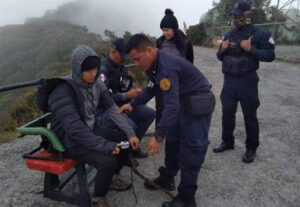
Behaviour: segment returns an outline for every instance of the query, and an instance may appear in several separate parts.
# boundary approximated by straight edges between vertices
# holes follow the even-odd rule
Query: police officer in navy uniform
[[[174,178],[180,169],[181,181],[178,187],[178,194],[172,201],[164,202],[163,207],[196,207],[195,195],[197,188],[197,179],[206,154],[209,142],[208,137],[212,114],[215,102],[214,96],[211,91],[211,85],[203,74],[192,63],[181,57],[156,49],[153,43],[144,35],[140,34],[136,34],[130,38],[127,47],[130,56],[141,69],[145,71],[150,81],[147,87],[142,94],[129,103],[121,107],[121,111],[129,111],[142,104],[146,103],[153,97],[159,94],[163,96],[163,101],[158,103],[164,104],[161,119],[156,121],[156,129],[155,134],[150,140],[148,146],[148,153],[152,155],[160,151],[160,146],[165,138],[166,139],[165,150],[165,167],[160,167],[159,171],[161,175],[152,181],[162,187],[169,190],[175,190]],[[145,183],[145,188],[154,189],[149,183]]]
[[[108,56],[106,57],[101,65],[100,72],[100,76],[101,80],[105,83],[113,98],[113,99],[118,106],[121,106],[127,103],[132,99],[138,96],[142,92],[141,88],[132,88],[133,78],[128,74],[128,70],[123,64],[129,55],[126,52],[126,41],[122,38],[117,38],[111,45]],[[147,130],[153,121],[155,117],[155,111],[145,105],[140,105],[133,110],[128,116],[127,120],[129,124],[135,128],[136,134],[140,141],[144,136]],[[108,115],[104,113],[101,115],[101,119],[102,123],[110,128],[117,128],[116,124],[112,121]],[[132,153],[138,158],[144,158],[148,156],[147,153],[142,152],[140,149],[138,149]]]
[[[222,70],[224,74],[224,85],[221,94],[221,98],[223,114],[222,119],[222,143],[217,147],[212,150],[216,153],[234,149],[234,141],[235,117],[238,102],[240,102],[244,117],[246,132],[247,136],[246,141],[246,151],[241,160],[246,163],[250,163],[255,159],[256,151],[259,145],[259,126],[257,118],[257,110],[260,104],[258,94],[258,86],[259,78],[256,71],[259,67],[259,61],[272,62],[275,58],[274,50],[275,48],[274,41],[269,32],[251,24],[252,13],[251,9],[251,5],[248,1],[240,0],[234,6],[231,12],[232,19],[235,26],[224,38],[216,57],[222,62]]]

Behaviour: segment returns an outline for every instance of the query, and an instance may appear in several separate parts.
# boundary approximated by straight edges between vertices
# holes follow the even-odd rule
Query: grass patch
[[[4,131],[0,131],[0,144],[2,144],[10,141],[15,139],[18,135],[19,134],[15,131],[6,131],[2,130]]]

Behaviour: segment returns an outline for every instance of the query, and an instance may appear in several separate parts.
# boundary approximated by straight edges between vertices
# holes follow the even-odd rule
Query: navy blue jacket
[[[275,55],[274,51],[275,47],[274,42],[272,38],[270,33],[266,30],[257,27],[251,24],[244,26],[240,28],[235,28],[227,34],[224,37],[224,41],[229,39],[233,36],[237,37],[241,37],[241,38],[247,36],[250,30],[254,31],[253,32],[247,39],[251,38],[252,48],[250,52],[249,53],[251,57],[253,57],[254,62],[252,63],[255,70],[259,68],[259,61],[270,62],[271,62],[275,59]],[[217,53],[217,58],[221,61],[223,61],[224,56],[227,55],[227,51],[223,52],[219,50]]]
[[[180,101],[184,96],[195,93],[200,92],[209,92],[211,88],[211,85],[203,74],[191,63],[185,59],[159,50],[158,49],[155,63],[152,68],[147,71],[147,76],[149,77],[150,81],[148,85],[140,96],[135,99],[131,102],[132,106],[134,107],[141,104],[145,104],[152,98],[162,92],[163,101],[162,102],[163,106],[155,106],[163,109],[161,118],[157,124],[156,133],[156,137],[160,138],[164,138],[169,127],[175,124],[179,117],[180,107]],[[170,80],[170,88],[167,90],[162,90],[161,86],[162,80]]]
[[[128,69],[123,65],[119,65],[115,63],[108,57],[106,57],[102,63],[101,65],[100,72],[100,76],[101,80],[105,83],[107,88],[111,91],[113,100],[119,105],[122,104],[127,101],[127,97],[126,93],[122,93],[119,91],[120,83],[120,76],[121,74],[127,76],[128,74]]]

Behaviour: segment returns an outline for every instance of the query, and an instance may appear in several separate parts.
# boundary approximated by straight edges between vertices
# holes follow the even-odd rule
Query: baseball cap
[[[231,11],[230,15],[239,16],[243,14],[245,12],[251,10],[251,6],[250,2],[249,2],[246,0],[241,0],[237,2],[234,5],[233,9]]]
[[[113,48],[119,51],[121,56],[123,60],[125,60],[129,58],[128,54],[126,52],[126,41],[122,38],[117,38],[116,40],[112,42],[112,48]]]

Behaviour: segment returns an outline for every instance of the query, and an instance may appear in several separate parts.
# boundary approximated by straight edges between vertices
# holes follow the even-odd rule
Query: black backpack
[[[49,96],[56,87],[58,85],[63,82],[64,82],[64,80],[60,78],[54,78],[50,79],[43,79],[43,81],[42,85],[37,88],[37,104],[40,110],[44,112],[44,113],[48,113],[49,112],[49,108],[48,103]]]

